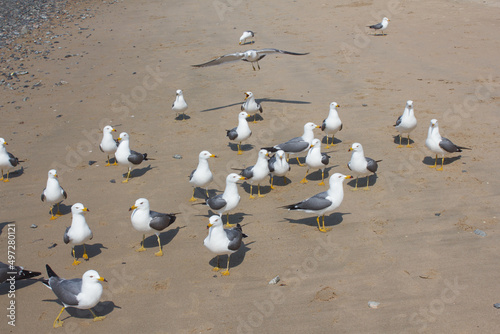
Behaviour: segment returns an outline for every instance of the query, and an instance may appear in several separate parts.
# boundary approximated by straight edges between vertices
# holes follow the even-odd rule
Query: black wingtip
[[[50,279],[51,276],[52,277],[59,277],[51,268],[47,263],[46,266],[47,273]]]
[[[143,156],[144,157],[143,160],[145,161],[149,160],[147,157],[147,153],[144,153]]]

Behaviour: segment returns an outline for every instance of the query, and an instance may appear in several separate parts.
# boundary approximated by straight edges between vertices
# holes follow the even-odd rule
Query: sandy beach
[[[62,315],[63,328],[51,328],[61,306],[52,292],[36,279],[17,282],[15,326],[8,325],[9,285],[0,284],[1,333],[88,333],[93,332],[200,333],[498,333],[500,290],[497,276],[500,187],[499,154],[500,65],[498,61],[500,17],[500,1],[258,1],[84,1],[66,5],[67,12],[38,29],[22,35],[15,42],[28,52],[22,57],[8,57],[15,47],[14,43],[1,49],[0,137],[8,142],[7,150],[24,162],[11,171],[9,183],[0,182],[0,261],[7,262],[8,224],[15,224],[16,264],[44,273],[46,263],[61,277],[76,278],[91,268],[107,279],[100,303],[93,309],[106,320],[93,323],[90,312],[68,308]],[[275,145],[302,134],[305,122],[321,124],[334,100],[344,127],[335,135],[335,147],[325,150],[332,156],[325,176],[338,172],[349,175],[350,144],[361,142],[367,156],[380,161],[377,177],[370,177],[370,191],[353,191],[355,179],[344,181],[344,203],[325,218],[329,233],[318,232],[315,215],[281,209],[327,189],[319,185],[321,172],[311,173],[308,184],[299,184],[307,170],[292,161],[287,185],[277,176],[275,191],[265,182],[261,188],[264,198],[249,199],[249,182],[239,184],[240,204],[230,215],[231,223],[239,222],[248,237],[239,251],[231,256],[230,277],[214,272],[215,256],[204,247],[210,210],[203,203],[203,191],[196,191],[196,205],[188,201],[193,191],[187,179],[197,164],[199,151],[207,150],[219,157],[208,160],[215,179],[208,189],[211,195],[223,192],[227,174],[254,164],[260,148]],[[105,124],[130,135],[131,148],[152,158],[134,169],[129,183],[124,183],[125,166],[106,166],[106,156],[98,147]],[[146,234],[145,252],[136,252],[143,235],[132,228],[129,209],[140,196],[149,199],[152,211],[180,213],[175,223],[160,234],[164,256],[154,257],[158,243],[153,233]],[[94,237],[87,245],[89,260],[72,267],[71,246],[63,243],[64,230],[71,224],[71,205],[79,201],[89,208],[86,218]],[[235,127],[246,91],[252,91],[264,109],[240,155],[224,131]],[[458,145],[472,148],[446,158],[443,172],[430,168],[435,156],[424,146],[431,118],[439,119],[440,133]],[[310,54],[304,56],[266,55],[255,72],[250,63],[241,61],[203,68],[191,67],[222,55],[254,48],[273,48]],[[68,197],[61,205],[62,217],[50,221],[49,206],[39,200],[50,168],[55,168]],[[413,148],[398,148],[398,133],[393,126],[408,100],[413,100],[418,126],[411,134]],[[177,89],[182,89],[188,105],[188,120],[178,120],[171,108]],[[384,36],[376,36],[367,26],[379,22],[385,16],[391,19]],[[237,44],[244,30],[255,31],[255,44]],[[314,135],[327,143],[319,128]],[[279,284],[267,283],[279,274]],[[370,309],[369,301],[381,303]]]

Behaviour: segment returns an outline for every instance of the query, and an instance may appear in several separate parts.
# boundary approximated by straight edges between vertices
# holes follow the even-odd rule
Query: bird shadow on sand
[[[188,115],[186,114],[180,114],[176,116],[175,119],[175,120],[179,121],[186,120],[188,120],[192,118]]]
[[[358,180],[358,189],[364,187],[366,187],[369,181],[368,186],[372,186],[375,185],[378,179],[378,175],[375,173],[376,174],[371,174],[368,176],[360,177]],[[354,176],[353,179],[346,184],[355,190],[356,181],[356,179]]]
[[[262,195],[265,195],[270,193],[272,189],[271,189],[270,185],[266,185],[268,184],[264,185],[261,185],[260,187],[260,191]],[[245,181],[242,185],[242,187],[247,194],[250,195],[250,183],[246,182]],[[255,183],[252,187],[252,189],[253,195],[257,197],[258,191],[258,185],[256,184]]]
[[[32,285],[41,280],[36,278],[32,278],[30,279],[17,280],[15,284],[16,287],[15,290],[18,290]],[[6,295],[10,293],[12,293],[12,291],[10,291],[10,285],[7,281],[6,283],[0,284],[0,296],[2,295]]]
[[[93,319],[92,313],[87,309],[79,309],[71,307],[68,307],[64,310],[68,313],[62,315],[60,320],[63,321],[71,318],[86,319]],[[96,306],[92,308],[94,312],[97,316],[106,316],[112,312],[115,308],[122,309],[111,301],[105,301],[103,302],[99,302]],[[53,302],[63,306],[61,302],[57,299],[45,299],[41,301],[48,302]]]
[[[59,210],[61,214],[62,215],[57,218],[59,218],[66,215],[71,213],[71,206],[73,205],[69,205],[63,204],[61,203],[59,206]],[[53,209],[54,214],[57,210],[57,205],[55,205]],[[50,214],[50,208],[49,210],[49,216]]]
[[[321,181],[322,178],[320,169],[317,170],[311,173],[307,174],[306,179],[306,180],[313,181]],[[328,177],[330,176],[330,170],[336,167],[338,167],[338,165],[334,165],[336,166],[330,166],[325,168],[324,175],[324,179],[328,181]],[[325,185],[327,185],[327,182],[325,182]]]
[[[230,264],[230,273],[232,268],[237,267],[242,263],[248,251],[252,249],[247,247],[255,242],[255,241],[250,242],[246,244],[243,238],[241,246],[235,253],[231,254],[230,261],[229,266]],[[209,261],[209,265],[213,267],[218,266],[221,270],[221,271],[225,269],[227,265],[227,255],[220,255],[219,258],[219,264],[217,264],[217,256],[215,256]]]
[[[1,236],[3,232],[2,232],[5,227],[10,224],[15,224],[15,221],[10,221],[8,222],[4,222],[0,223],[0,234]]]
[[[16,170],[12,171],[9,172],[9,180],[13,178],[15,179],[15,178],[19,177],[24,174],[24,168],[22,165],[21,168]],[[5,173],[4,175],[6,175]]]
[[[333,227],[338,225],[342,223],[343,221],[343,216],[351,214],[352,213],[346,213],[336,212],[324,217],[325,218],[325,227]],[[284,218],[290,223],[306,225],[313,227],[318,228],[317,219],[316,215],[315,216],[305,218],[299,219]],[[322,224],[322,217],[320,217],[320,224]]]
[[[160,233],[160,240],[162,248],[171,242],[175,237],[178,233],[180,229],[184,228],[185,226],[181,227],[177,226],[176,228],[165,231]],[[145,238],[144,245],[146,249],[152,248],[153,249],[158,248],[158,243],[157,239],[156,234],[153,234]]]
[[[104,244],[101,243],[97,243],[93,244],[86,244],[85,247],[87,251],[87,256],[88,254],[89,259],[101,254],[102,253],[102,249],[106,249],[107,250],[108,248],[102,245]]]
[[[218,190],[216,189],[208,189],[208,198],[206,197],[206,193],[204,188],[196,187],[196,189],[194,193],[194,197],[197,199],[201,200],[204,202],[192,203],[195,204],[204,204],[207,199],[216,195],[217,195]]]
[[[328,140],[329,145],[332,145],[331,140],[331,138],[326,136],[323,136],[322,141],[322,143],[326,145]],[[334,137],[333,145],[336,145],[341,143],[344,141],[337,139],[339,138]],[[336,148],[334,147],[328,147],[331,148]]]
[[[244,152],[252,150],[254,147],[254,145],[248,144],[244,144],[240,146],[241,150]],[[238,147],[236,143],[229,142],[228,145],[232,151],[236,152],[238,151]]]
[[[292,183],[291,179],[290,179],[285,176],[286,177],[280,176],[274,176],[273,181],[273,186],[276,187],[282,187],[287,186]],[[286,178],[286,182],[285,180]]]
[[[422,161],[425,165],[430,166],[434,166],[435,162],[435,158],[430,156],[426,156]],[[457,160],[461,159],[461,155],[457,156],[451,157],[446,157],[444,160],[444,161],[443,165],[447,165],[452,163]],[[437,163],[437,167],[435,168],[439,168],[441,163],[441,158],[438,158]]]
[[[291,100],[277,99],[267,98],[263,98],[261,99],[256,99],[257,104],[258,103],[267,102],[276,103],[297,104],[311,104],[311,102],[305,101]],[[240,105],[240,106],[245,102],[243,101],[238,101],[238,102],[230,104],[212,108],[202,110],[199,112],[205,112],[218,110]],[[262,108],[265,110],[265,107]]]
[[[142,176],[152,169],[156,168],[158,167],[151,167],[151,165],[147,165],[149,166],[138,169],[134,169],[131,171],[130,178],[131,179]],[[127,174],[128,173],[124,173],[123,175],[124,179],[126,178]]]
[[[406,137],[402,137],[401,141],[401,145],[407,145],[408,143],[408,138]],[[394,135],[393,138],[393,142],[398,145],[399,145],[399,135]],[[416,142],[413,141],[410,137],[410,145]]]

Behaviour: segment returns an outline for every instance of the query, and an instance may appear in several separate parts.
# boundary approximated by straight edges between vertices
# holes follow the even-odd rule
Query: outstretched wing
[[[257,53],[262,54],[267,54],[278,53],[292,55],[306,55],[310,53],[299,53],[282,50],[271,48],[266,48],[264,49],[256,50]]]
[[[227,54],[219,57],[208,62],[196,65],[191,65],[194,67],[204,67],[218,65],[228,62],[236,61],[241,59],[244,57],[244,53],[237,52],[235,53]]]

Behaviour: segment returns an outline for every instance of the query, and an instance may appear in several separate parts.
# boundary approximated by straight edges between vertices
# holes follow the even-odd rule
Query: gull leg
[[[260,71],[260,65],[258,61],[257,62],[258,68]]]
[[[9,178],[9,174],[10,172],[11,171],[7,170],[7,174],[6,179],[2,180],[5,182],[10,182]]]
[[[235,226],[234,224],[230,224],[229,221],[229,213],[227,213],[227,217],[226,226],[227,228],[231,228]]]
[[[208,199],[209,198],[208,187],[206,187],[205,191],[206,189],[206,198]]]
[[[236,154],[241,155],[243,152],[240,147],[241,146],[241,142],[237,144],[238,149],[238,153]]]
[[[283,176],[284,180],[284,184],[286,185],[287,184],[287,180],[286,176]]]
[[[320,231],[323,232],[327,232],[331,230],[331,228],[326,228],[325,225],[324,217],[325,217],[323,214],[322,219],[322,228],[320,228]]]
[[[370,175],[369,174],[366,178],[366,183],[367,181],[365,190],[370,190],[369,187],[369,179]]]
[[[50,210],[51,216],[50,220],[54,220],[58,218],[58,216],[54,215],[53,212],[53,207],[55,206],[52,206]]]
[[[307,169],[306,174],[302,180],[299,182],[302,184],[308,183],[308,180],[306,178],[308,174],[309,169]]]
[[[196,198],[194,196],[196,188],[193,188],[193,192],[192,197],[188,200],[191,202],[197,201],[196,200]]]
[[[130,177],[131,169],[129,168],[127,175],[127,176],[126,180],[123,180],[122,183],[128,183]]]
[[[399,146],[398,144],[397,148],[401,148],[402,146],[402,142],[401,144],[402,138],[401,134],[399,134]]]
[[[329,142],[329,138],[327,134],[326,136],[326,149],[330,148]],[[332,143],[333,145],[333,142]]]
[[[441,167],[435,170],[442,171],[443,169],[444,159],[444,155],[442,158]]]
[[[136,252],[141,252],[146,250],[144,247],[145,234],[143,234],[143,238],[141,246],[139,249],[136,249]]]
[[[407,136],[408,141],[407,142],[407,146],[408,148],[412,148],[414,146],[410,145],[410,136],[408,132],[408,138]]]
[[[253,62],[251,62],[254,72],[256,70],[254,66]]]
[[[322,180],[318,185],[320,186],[325,185],[324,180],[324,169],[322,169]]]
[[[101,321],[105,319],[105,316],[96,316],[96,315],[90,308],[89,310],[92,314],[94,318],[93,319],[94,323],[96,321]]]
[[[77,261],[75,254],[75,250],[73,246],[72,252],[74,259],[74,263],[73,261],[72,265],[75,266],[81,263],[81,261]]]
[[[249,198],[251,199],[255,199],[255,196],[253,196],[253,187],[251,183],[250,186],[250,197]]]
[[[53,329],[54,328],[62,327],[63,323],[64,322],[59,320],[59,319],[62,313],[65,309],[66,307],[64,306],[61,310],[60,312],[54,321],[53,325]]]
[[[118,165],[118,164],[116,160],[116,156],[115,155],[114,160],[115,160],[113,164],[111,165],[116,166]]]
[[[83,244],[83,251],[84,249],[83,255],[82,257],[86,260],[88,260],[88,256],[86,251],[85,244]]]
[[[270,185],[271,189],[273,189],[274,191],[275,187],[273,185],[273,175],[271,175]]]
[[[358,175],[356,178],[355,187],[355,188],[351,190],[355,191],[357,190],[358,182],[358,177],[359,179]]]
[[[303,164],[301,164],[299,158],[300,157],[296,157],[298,164],[298,165],[302,167],[303,166],[305,165]]]
[[[256,120],[257,113],[256,112],[253,116],[253,123],[257,123]]]
[[[289,162],[289,155],[290,154],[286,153],[286,161]]]
[[[60,203],[57,203],[57,211],[56,216],[62,216],[62,212],[61,214],[60,209],[59,206],[60,208]]]
[[[224,276],[228,276],[230,275],[229,272],[229,266],[230,258],[230,254],[228,254],[227,269],[221,273],[223,277]]]
[[[217,263],[216,267],[213,268],[212,271],[218,271],[220,270],[219,263],[219,255],[217,255]]]
[[[265,197],[265,195],[261,195],[260,190],[260,184],[258,184],[258,197]]]
[[[4,180],[3,173],[3,169],[1,169],[1,172],[0,181],[3,180]]]
[[[159,251],[155,253],[155,256],[163,256],[162,248],[161,246],[160,237],[158,233],[157,236],[158,243],[159,249]]]
[[[107,163],[105,166],[110,166],[111,164],[110,163],[110,159],[108,154],[107,158],[108,156]]]
[[[438,158],[436,153],[435,164],[432,166],[428,166],[431,168],[435,168],[437,165],[437,160]]]
[[[331,147],[336,146],[334,143],[334,135],[332,135],[332,140]]]
[[[318,228],[321,232],[321,226],[319,220],[319,216],[317,216],[317,220]]]

